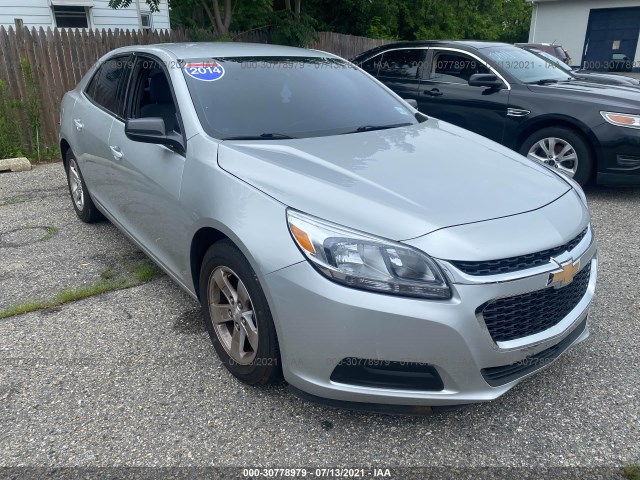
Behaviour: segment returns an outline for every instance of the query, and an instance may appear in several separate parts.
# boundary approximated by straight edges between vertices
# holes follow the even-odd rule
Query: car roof
[[[468,49],[475,49],[477,50],[487,48],[495,47],[514,46],[508,43],[489,41],[467,40],[420,40],[418,41],[408,41],[385,44],[357,55],[354,59],[363,56],[367,56],[392,48],[411,48],[432,46],[449,47],[460,47]]]
[[[116,49],[109,53],[121,53],[136,52],[157,53],[164,52],[177,59],[225,57],[258,57],[262,56],[283,57],[326,57],[340,58],[335,55],[323,51],[268,44],[232,42],[185,42],[183,43],[169,43],[146,45],[133,45]]]

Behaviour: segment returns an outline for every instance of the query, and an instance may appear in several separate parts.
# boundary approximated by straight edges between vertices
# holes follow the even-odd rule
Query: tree
[[[198,6],[204,10],[212,28],[217,35],[222,36],[229,34],[234,9],[232,4],[232,0],[222,0],[224,3],[221,7],[220,0],[171,0],[171,7],[175,3],[183,7],[192,8]],[[128,8],[131,4],[133,0],[109,0],[109,6],[112,8]],[[155,12],[159,11],[159,7],[161,0],[145,0],[151,11]]]

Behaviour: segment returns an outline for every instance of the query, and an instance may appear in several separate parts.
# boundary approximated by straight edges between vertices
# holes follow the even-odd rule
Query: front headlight
[[[330,279],[351,287],[395,295],[436,299],[447,299],[451,297],[451,291],[441,271],[433,259],[418,250],[406,245],[345,228],[289,209],[287,213],[288,226],[292,236],[299,248],[316,269]]]
[[[627,114],[621,113],[617,113],[601,111],[600,113],[607,122],[614,125],[619,126],[630,128],[640,128],[640,115]]]

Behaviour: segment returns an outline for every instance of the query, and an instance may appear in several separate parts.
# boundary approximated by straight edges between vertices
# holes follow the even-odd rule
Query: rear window
[[[340,59],[313,57],[228,57],[227,58],[187,60],[182,69],[201,124],[207,133],[216,138],[226,139],[235,137],[286,136],[298,138],[350,133],[361,127],[385,125],[404,125],[418,123],[412,111],[376,81],[350,63]]]

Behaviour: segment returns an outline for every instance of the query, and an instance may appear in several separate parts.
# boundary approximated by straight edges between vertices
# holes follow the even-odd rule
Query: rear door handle
[[[83,129],[83,124],[79,118],[77,118],[73,120],[73,121],[77,130],[79,131]]]
[[[122,159],[123,155],[123,153],[120,148],[121,147],[115,146],[110,146],[110,149],[115,160],[119,160]]]
[[[430,90],[426,90],[424,93],[434,97],[438,96],[442,96],[443,94],[439,89],[435,88],[434,88]]]

